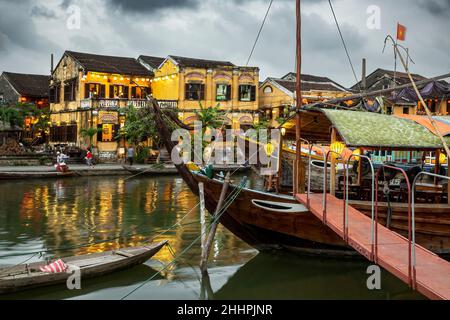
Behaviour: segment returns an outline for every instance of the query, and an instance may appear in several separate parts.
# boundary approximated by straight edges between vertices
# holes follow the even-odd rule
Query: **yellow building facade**
[[[147,99],[151,94],[151,84],[153,73],[146,69],[133,58],[115,57],[96,55],[66,51],[52,74],[50,86],[50,100],[51,120],[50,140],[52,145],[61,145],[74,146],[86,149],[91,141],[81,135],[83,129],[95,128],[99,132],[93,136],[93,145],[98,153],[98,157],[103,161],[114,160],[123,153],[123,142],[117,139],[120,128],[124,125],[125,119],[119,109],[132,105],[136,107],[142,107],[150,103]]]
[[[157,99],[162,107],[170,107],[178,110],[180,120],[188,125],[196,120],[195,110],[200,110],[200,105],[205,108],[219,105],[220,109],[226,112],[228,119],[228,124],[235,128],[252,125],[257,117],[258,107],[258,101],[259,69],[255,67],[239,67],[229,62],[206,60],[169,56],[163,62],[155,72],[155,76],[151,83],[153,97]]]
[[[296,83],[295,74],[290,73],[282,78],[267,78],[259,87],[259,109],[263,112],[266,119],[273,120],[285,117],[289,114],[289,108],[296,105]],[[302,99],[303,104],[307,104],[325,100],[344,97],[350,95],[350,92],[342,86],[327,78],[309,75],[302,75]]]

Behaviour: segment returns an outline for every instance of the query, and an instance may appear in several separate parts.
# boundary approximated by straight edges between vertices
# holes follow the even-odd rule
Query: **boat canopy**
[[[394,116],[375,113],[357,111],[322,109],[315,108],[308,110],[301,111],[301,137],[313,143],[325,143],[329,144],[331,140],[331,128],[335,128],[340,137],[347,147],[374,149],[397,150],[434,150],[444,148],[438,136],[434,134],[427,123],[423,121],[424,126],[413,120]],[[295,131],[295,118],[283,126],[289,131],[291,137]],[[440,119],[439,119],[442,127],[449,125]],[[446,141],[450,144],[450,137],[445,137]],[[446,119],[450,122],[450,117]]]

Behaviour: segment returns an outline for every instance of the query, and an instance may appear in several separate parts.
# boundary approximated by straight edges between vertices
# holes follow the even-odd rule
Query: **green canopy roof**
[[[370,147],[400,149],[438,149],[443,147],[439,138],[426,128],[413,121],[392,116],[366,112],[322,109],[322,111],[327,117],[338,131],[347,146],[352,147]],[[446,138],[447,142],[450,143],[450,138]]]

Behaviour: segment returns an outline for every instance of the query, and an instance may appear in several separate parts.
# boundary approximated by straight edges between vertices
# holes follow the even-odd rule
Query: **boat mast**
[[[297,150],[296,155],[294,181],[294,195],[299,193],[304,192],[304,183],[299,183],[304,181],[301,167],[301,119],[300,110],[302,106],[301,79],[301,61],[302,63],[301,54],[301,0],[296,0],[296,113],[296,148]]]

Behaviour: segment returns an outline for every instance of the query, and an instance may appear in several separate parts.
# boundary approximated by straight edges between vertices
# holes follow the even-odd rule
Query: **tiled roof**
[[[236,66],[232,63],[227,61],[220,61],[210,60],[191,58],[176,56],[170,55],[169,57],[182,67],[204,68],[228,67],[234,67]]]
[[[409,77],[408,77],[407,73],[398,71],[388,70],[379,68],[366,77],[366,84],[369,89],[380,80],[385,76],[392,79],[396,78],[397,85],[404,85],[410,83]],[[426,80],[427,78],[422,76],[418,74],[412,74],[412,78],[416,81]],[[359,82],[353,86],[352,89],[357,90],[361,84],[361,82]]]
[[[329,80],[321,82],[309,81],[313,78],[306,78],[309,80],[304,80],[302,74],[302,91],[336,91],[345,92],[344,88],[336,84],[327,78],[322,78]],[[292,81],[272,78],[269,78],[292,93],[296,91],[296,81]]]
[[[343,86],[327,77],[307,74],[301,74],[302,83],[305,83],[305,84],[302,85],[308,87],[306,83],[310,82],[311,83],[311,87],[318,87],[312,83],[323,84],[328,84],[332,87],[328,87],[331,89],[309,89],[310,90],[318,90],[341,91],[347,91],[347,89]],[[280,80],[287,81],[292,81],[297,78],[296,77],[296,73],[292,72],[290,72],[281,78]],[[303,90],[308,91],[308,89]],[[335,87],[333,85],[334,83]],[[333,87],[333,89],[330,88]]]
[[[144,76],[148,76],[152,74],[152,73],[139,63],[134,58],[111,56],[92,54],[69,51],[66,51],[65,54],[66,54],[74,59],[87,71],[113,73],[128,75]]]
[[[160,57],[148,56],[142,55],[140,56],[139,56],[138,60],[140,60],[147,64],[154,69],[157,69],[165,60],[165,58]]]
[[[23,74],[18,73],[4,72],[3,74],[7,79],[8,81],[20,95],[33,97],[40,98],[47,97],[49,93],[50,76],[45,75]]]

